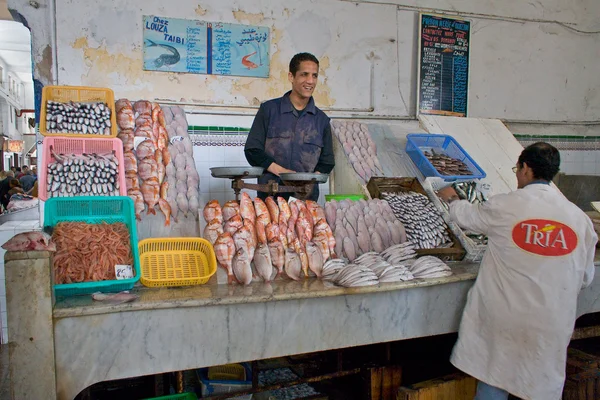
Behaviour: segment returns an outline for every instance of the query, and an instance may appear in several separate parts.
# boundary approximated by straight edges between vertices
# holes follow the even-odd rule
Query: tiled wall
[[[525,147],[530,144],[540,141],[545,141],[557,147],[560,152],[561,160],[560,171],[570,175],[596,175],[600,176],[600,138],[580,137],[582,138],[555,136],[557,137],[539,136],[517,136],[518,141]]]
[[[194,157],[200,177],[200,205],[201,209],[209,200],[217,199],[222,205],[225,201],[236,199],[229,179],[223,179],[213,178],[210,173],[210,167],[235,166],[247,166],[248,164],[244,155],[243,146],[202,146],[194,145]],[[321,195],[319,200],[320,204],[324,204],[324,195],[329,194],[329,187],[327,183],[319,186]],[[256,191],[248,191],[251,197],[255,197]],[[248,180],[248,183],[255,183],[255,180]]]
[[[19,233],[35,230],[39,230],[39,221],[10,221],[0,226],[0,245],[3,244],[15,235]],[[6,295],[4,259],[4,255],[6,251],[0,248],[0,305],[1,315],[2,337],[2,343],[8,343]]]
[[[561,158],[561,172],[573,175],[596,175],[600,176],[600,150],[560,150]]]

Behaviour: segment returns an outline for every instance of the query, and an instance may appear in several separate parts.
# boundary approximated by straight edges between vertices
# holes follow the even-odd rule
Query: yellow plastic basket
[[[227,364],[222,366],[210,367],[208,369],[208,380],[233,380],[246,381],[246,372],[244,367],[240,364]]]
[[[205,284],[216,271],[217,265],[213,247],[207,240],[200,238],[154,238],[140,241],[138,245],[140,257],[141,276],[140,280],[142,284],[148,287],[163,287],[196,285]]]
[[[114,94],[112,90],[107,88],[84,87],[76,86],[44,86],[42,93],[42,99],[39,131],[43,136],[54,137],[58,136],[63,137],[94,138],[109,138],[117,136],[117,128],[115,106]],[[54,133],[48,133],[46,123],[46,113],[47,115],[46,105],[48,100],[57,102],[66,103],[71,101],[76,102],[105,102],[111,111],[111,135],[86,134],[78,134],[66,132]]]

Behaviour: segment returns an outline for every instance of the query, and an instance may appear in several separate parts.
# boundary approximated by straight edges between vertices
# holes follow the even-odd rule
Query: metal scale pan
[[[264,169],[261,167],[255,167],[245,166],[239,167],[214,167],[210,168],[212,176],[216,178],[237,179],[249,179],[256,178],[260,177],[263,173]]]
[[[283,182],[306,184],[307,183],[317,183],[321,184],[327,182],[329,176],[328,174],[310,173],[283,173],[279,175],[279,176]]]

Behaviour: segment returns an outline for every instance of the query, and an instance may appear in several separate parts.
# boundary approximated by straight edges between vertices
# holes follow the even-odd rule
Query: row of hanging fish
[[[119,173],[119,161],[114,152],[107,154],[57,154],[51,145],[50,152],[52,161],[48,163],[46,180],[48,197],[101,196],[118,196],[120,192]]]
[[[164,113],[167,134],[169,139],[168,150],[171,156],[172,164],[167,166],[166,174],[166,178],[168,185],[167,200],[171,206],[172,215],[176,217],[180,213],[186,216],[190,214],[197,218],[199,207],[199,177],[193,156],[193,145],[188,133],[188,124],[184,110],[180,107],[175,106],[169,107],[164,106],[162,109]]]
[[[448,228],[441,215],[432,202],[422,193],[412,192],[388,193],[383,193],[381,197],[389,204],[394,214],[403,223],[406,233],[406,238],[416,245],[416,249],[429,249],[436,248],[451,247],[453,243],[448,232]]]
[[[358,257],[352,262],[348,262],[342,259],[336,259],[326,262],[323,269],[323,279],[344,287],[355,287],[370,286],[385,283],[408,281],[418,278],[426,279],[444,277],[452,274],[450,267],[436,257],[426,256],[416,259],[415,247],[410,241],[405,243],[392,246],[381,253],[369,252]]]
[[[204,207],[203,216],[207,224],[204,231],[204,237],[213,245],[219,265],[227,271],[229,284],[235,281],[245,285],[249,284],[253,278],[253,266],[257,276],[267,282],[284,274],[291,279],[299,280],[312,274],[320,278],[324,262],[330,258],[336,258],[335,249],[336,245],[332,230],[327,223],[324,210],[316,202],[295,200],[289,203],[282,197],[275,198],[269,197],[264,201],[259,198],[252,200],[248,194],[243,191],[240,203],[231,200],[221,207],[218,201],[212,200]]]
[[[126,99],[121,99],[116,102],[117,122],[119,129],[118,137],[122,140],[124,149],[124,162],[127,193],[134,200],[136,217],[139,221],[144,211],[148,214],[156,214],[155,208],[158,204],[165,217],[165,226],[170,225],[171,208],[166,199],[168,188],[165,183],[166,167],[171,164],[171,158],[167,148],[168,138],[165,128],[164,116],[160,107],[157,103],[142,100],[132,103]]]
[[[333,133],[339,140],[350,163],[364,184],[368,183],[372,176],[384,176],[383,169],[377,156],[377,148],[370,135],[367,125],[353,121],[344,121],[332,120],[331,123]]]
[[[402,222],[397,219],[388,203],[380,199],[353,201],[347,200],[337,201],[333,200],[325,203],[325,213],[327,220],[333,231],[336,242],[336,254],[351,261],[355,260],[358,256],[372,251],[381,252],[391,246],[404,243],[408,238]]]

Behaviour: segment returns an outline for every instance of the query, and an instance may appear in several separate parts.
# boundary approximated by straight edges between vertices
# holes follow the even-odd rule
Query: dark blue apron
[[[276,163],[285,168],[298,172],[313,172],[319,160],[323,146],[323,135],[326,127],[329,123],[329,119],[322,113],[317,111],[312,97],[303,112],[298,113],[292,106],[288,93],[281,98],[279,105],[272,101],[273,106],[268,108],[269,116],[269,123],[265,145],[265,152],[274,159]],[[266,172],[257,180],[262,185],[272,179],[281,184],[281,180],[274,174]],[[317,202],[319,195],[318,184],[314,184],[311,194],[306,198]],[[267,193],[258,192],[258,197],[263,199],[267,197]],[[292,193],[287,193],[280,195],[287,199]]]

